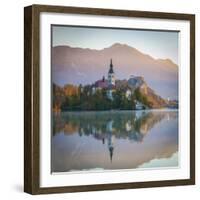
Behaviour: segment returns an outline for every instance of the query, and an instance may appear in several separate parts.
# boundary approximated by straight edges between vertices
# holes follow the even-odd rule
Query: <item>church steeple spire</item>
[[[110,66],[109,73],[112,74],[114,73],[113,69],[112,58],[111,58],[110,62]]]
[[[110,61],[110,65],[108,73],[108,86],[109,90],[107,91],[108,95],[108,98],[112,100],[113,99],[112,92],[113,94],[113,90],[115,87],[115,76],[113,68],[112,58]]]

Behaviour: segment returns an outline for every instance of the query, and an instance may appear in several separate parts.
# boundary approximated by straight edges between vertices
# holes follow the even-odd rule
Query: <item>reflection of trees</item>
[[[77,133],[81,136],[84,135],[88,136],[91,135],[95,138],[104,142],[108,139],[108,134],[113,134],[116,138],[120,138],[129,139],[135,141],[141,141],[144,137],[149,131],[151,129],[159,122],[165,118],[166,120],[173,119],[177,117],[177,112],[163,111],[158,111],[154,112],[148,111],[138,111],[134,112],[130,111],[122,111],[118,112],[82,112],[78,113],[74,112],[66,113],[62,113],[58,115],[54,115],[53,120],[53,133],[56,134],[60,132],[64,132],[64,134],[72,134]]]
[[[82,135],[87,136],[91,136],[96,139],[102,141],[102,143],[107,145],[111,163],[114,153],[115,143],[114,145],[115,138],[122,139],[127,139],[131,141],[142,142],[144,138],[148,133],[155,125],[163,120],[173,120],[177,118],[177,112],[165,111],[121,111],[119,112],[71,112],[61,113],[53,116],[53,135],[58,134],[62,132],[67,135],[74,134],[79,134],[80,138]]]

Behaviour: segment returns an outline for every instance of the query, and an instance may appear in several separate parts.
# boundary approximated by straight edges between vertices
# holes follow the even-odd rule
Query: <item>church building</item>
[[[115,86],[115,76],[113,68],[112,59],[110,61],[110,67],[108,73],[108,84],[111,85]]]
[[[107,76],[107,81],[103,75],[103,78],[100,80],[96,81],[93,87],[93,92],[94,94],[96,90],[101,89],[106,89],[107,95],[108,98],[112,100],[113,100],[113,91],[115,91],[115,80],[116,80],[114,71],[113,67],[112,59],[110,60],[110,64]]]
[[[112,58],[110,62],[110,67],[108,73],[108,88],[107,93],[108,99],[109,97],[112,101],[113,98],[113,94],[112,96],[114,89],[115,91],[115,74],[113,69]]]

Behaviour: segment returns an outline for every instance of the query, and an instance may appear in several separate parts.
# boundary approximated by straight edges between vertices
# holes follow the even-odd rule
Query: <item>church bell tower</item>
[[[110,61],[110,67],[108,73],[108,81],[109,85],[113,85],[114,87],[115,83],[115,76],[113,68],[112,59]]]

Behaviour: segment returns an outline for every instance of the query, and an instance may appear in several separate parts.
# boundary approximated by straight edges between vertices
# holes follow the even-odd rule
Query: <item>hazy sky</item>
[[[53,41],[52,39],[53,46],[64,45],[68,45],[72,47],[76,47],[96,49],[102,49],[110,46],[115,43],[119,43],[126,44],[133,47],[146,54],[148,54],[155,58],[160,58],[164,59],[169,58],[178,65],[178,32],[155,31],[137,30],[112,29],[104,28],[92,28],[78,27],[56,26],[52,26],[53,34]]]

